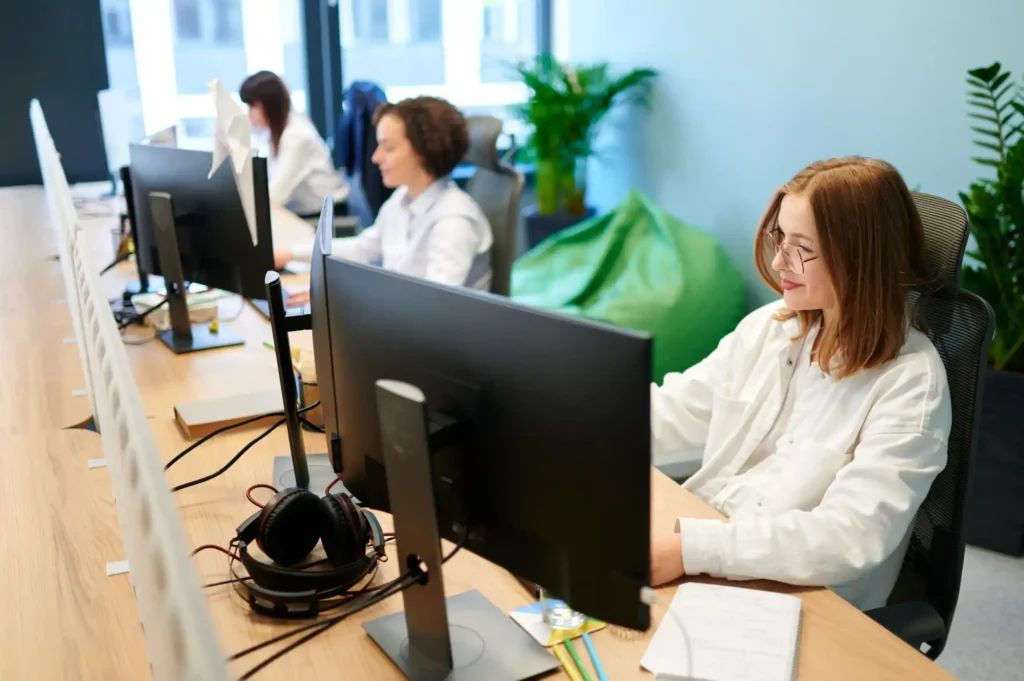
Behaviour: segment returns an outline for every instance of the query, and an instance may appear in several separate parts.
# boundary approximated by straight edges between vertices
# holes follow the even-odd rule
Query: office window
[[[188,146],[207,146],[211,140],[213,108],[206,84],[218,77],[228,92],[235,92],[246,77],[259,70],[270,70],[282,76],[291,91],[294,110],[305,111],[307,100],[306,54],[302,18],[302,0],[101,0],[103,16],[119,15],[118,24],[105,19],[106,52],[111,87],[123,89],[130,93],[144,125],[138,136],[172,125],[179,125],[179,139]],[[121,36],[121,26],[132,27],[127,44]]]
[[[174,0],[173,4],[175,28],[175,39],[180,40],[200,40],[202,36],[200,14],[199,0]]]
[[[239,0],[213,0],[214,18],[214,39],[217,44],[226,45],[243,45],[243,33],[241,7]]]
[[[345,83],[357,80],[368,80],[382,85],[391,101],[421,94],[441,95],[466,110],[497,109],[523,99],[526,90],[512,73],[511,65],[515,60],[534,57],[538,50],[537,32],[540,7],[549,5],[543,0],[341,0],[342,73]]]

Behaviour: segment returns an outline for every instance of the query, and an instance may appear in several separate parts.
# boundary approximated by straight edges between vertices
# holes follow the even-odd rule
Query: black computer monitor
[[[488,293],[438,285],[329,256],[330,240],[318,229],[311,271],[312,328],[319,389],[331,459],[349,491],[369,507],[392,511],[402,566],[412,550],[433,572],[441,567],[429,560],[440,535],[526,579],[592,617],[640,630],[649,627],[649,610],[639,596],[650,579],[650,390],[652,340],[644,334],[531,308]],[[445,615],[457,625],[465,614],[447,598],[447,612],[415,586],[403,592],[406,612],[365,625],[367,630],[400,667],[412,677],[402,640],[444,653],[437,617]],[[453,634],[449,644],[457,659],[459,643]]]
[[[274,269],[266,159],[253,158],[253,169],[257,245],[253,245],[249,228],[229,161],[222,163],[211,178],[212,153],[157,145],[132,144],[130,148],[132,192],[135,214],[134,235],[139,268],[148,273],[163,276],[171,307],[170,312],[172,328],[160,334],[162,340],[176,352],[186,352],[243,343],[241,337],[223,326],[214,334],[204,326],[190,325],[182,282],[192,282],[237,293],[247,298],[265,298],[265,272]]]

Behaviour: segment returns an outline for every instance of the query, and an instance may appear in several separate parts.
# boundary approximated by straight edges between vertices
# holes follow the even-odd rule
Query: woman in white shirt
[[[384,185],[397,188],[381,208],[374,224],[354,237],[335,239],[332,244],[332,254],[443,284],[488,290],[490,285],[492,233],[489,223],[479,206],[450,179],[449,175],[466,154],[469,142],[465,119],[459,110],[445,100],[432,97],[417,97],[394,104],[384,104],[374,114],[378,146],[371,160],[380,167]],[[275,263],[286,263],[291,260],[310,260],[313,244],[311,238],[288,249],[275,250]],[[291,294],[289,305],[301,304],[308,300],[308,291]]]
[[[682,373],[667,375],[662,386],[652,386],[652,432],[655,457],[688,450],[702,455],[702,468],[683,485],[724,514],[727,522],[679,518],[675,533],[652,537],[652,580],[656,585],[695,573],[738,580],[763,578],[801,585],[828,586],[862,610],[884,605],[897,579],[916,512],[945,463],[951,420],[950,398],[943,364],[933,345],[915,324],[915,311],[907,308],[910,288],[925,284],[922,223],[902,176],[888,163],[860,158],[846,158],[812,164],[777,192],[761,222],[754,247],[758,272],[783,298],[752,313],[701,363]]]
[[[335,201],[343,201],[349,190],[341,176],[334,168],[329,149],[311,121],[305,116],[292,110],[290,95],[286,85],[276,74],[263,70],[247,78],[241,86],[239,94],[242,101],[249,106],[250,122],[256,130],[269,131],[271,152],[268,159],[269,193],[271,203],[282,206],[300,215],[319,214],[324,198],[331,195]]]

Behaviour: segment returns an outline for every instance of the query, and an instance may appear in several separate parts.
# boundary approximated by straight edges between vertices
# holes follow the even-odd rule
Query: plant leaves
[[[978,157],[972,157],[971,160],[982,165],[984,165],[998,168],[1001,162],[997,159],[984,158]]]
[[[970,75],[982,81],[989,82],[998,75],[1001,70],[1001,64],[997,61],[989,66],[972,69],[968,71]]]
[[[989,122],[997,126],[1000,126],[1000,121],[998,118],[975,113],[969,113],[968,116],[977,119]]]
[[[971,126],[971,130],[978,133],[990,136],[994,138],[999,139],[1000,135],[999,131],[982,128],[978,126]]]
[[[996,77],[994,81],[989,85],[990,89],[994,91],[999,89],[1006,81],[1010,76],[1010,72],[1005,72],[1000,75]]]
[[[996,144],[975,140],[974,144],[981,147],[989,149],[997,153],[1001,156],[1003,152],[1003,148]]]

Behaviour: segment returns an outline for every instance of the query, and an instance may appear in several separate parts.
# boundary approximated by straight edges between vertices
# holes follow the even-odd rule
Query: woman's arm
[[[337,238],[332,240],[332,255],[337,255],[345,259],[363,263],[379,263],[382,257],[380,232],[378,226],[374,225],[362,231],[357,235],[352,237]],[[286,253],[290,256],[288,260],[298,260],[307,262],[311,261],[315,237],[293,245]],[[279,257],[275,254],[275,260]]]
[[[684,372],[667,374],[661,386],[651,385],[652,464],[658,465],[659,461],[667,457],[701,458],[708,433],[715,388],[730,383],[730,369],[734,356],[740,345],[738,335],[743,333],[743,321],[739,327],[723,338],[715,350],[706,358]]]
[[[471,219],[461,216],[441,218],[432,228],[424,247],[427,261],[425,279],[434,282],[454,286],[464,286],[480,247],[480,236]]]

